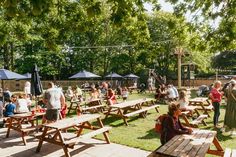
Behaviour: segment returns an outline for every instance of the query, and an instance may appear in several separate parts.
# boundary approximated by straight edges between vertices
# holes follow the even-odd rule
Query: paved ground
[[[21,137],[16,132],[12,131],[9,138],[5,138],[6,132],[6,128],[0,128],[0,157],[40,157],[44,156],[53,157],[60,157],[64,156],[64,153],[61,147],[53,145],[48,143],[44,143],[40,152],[38,153],[35,152],[36,148],[38,144],[38,140],[32,137],[28,136],[26,137],[28,144],[24,147]],[[107,144],[103,141],[92,139],[91,139],[83,141],[84,142],[77,145],[76,145],[74,149],[69,149],[70,152],[73,157],[145,157],[151,153],[149,152],[117,144],[111,143],[113,144]]]

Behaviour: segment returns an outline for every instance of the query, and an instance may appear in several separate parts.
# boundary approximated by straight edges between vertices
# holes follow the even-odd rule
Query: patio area
[[[52,144],[44,143],[42,148],[40,152],[36,154],[36,150],[38,143],[38,139],[34,138],[30,136],[26,136],[26,138],[28,142],[26,146],[23,145],[21,137],[15,132],[11,132],[10,136],[9,138],[5,138],[6,134],[6,128],[0,128],[0,156],[3,157],[21,157],[25,156],[36,157],[48,156],[53,157],[59,157],[64,156],[64,152],[62,148],[58,146]],[[151,152],[144,151],[139,149],[129,147],[117,144],[112,143],[107,145],[105,141],[104,141],[93,139],[88,139],[90,140],[85,140],[77,145],[76,144],[74,149],[69,149],[70,152],[73,157],[128,157],[144,157],[148,156]]]

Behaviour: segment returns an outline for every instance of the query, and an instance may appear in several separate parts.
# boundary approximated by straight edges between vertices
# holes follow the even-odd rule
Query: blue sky
[[[159,2],[161,5],[161,10],[169,12],[173,12],[173,8],[171,4],[166,2],[163,0],[159,0]],[[150,12],[152,11],[152,5],[151,5],[147,3],[144,4],[144,5],[146,9]]]
[[[173,12],[173,8],[171,4],[166,2],[164,1],[166,0],[159,0],[159,2],[161,5],[161,10],[168,12]],[[214,28],[217,28],[219,25],[221,18],[217,18],[217,19],[210,21],[210,25]],[[187,12],[185,15],[185,17],[187,21],[191,21],[193,17],[190,12]],[[148,12],[152,12],[152,6],[151,4],[145,3],[144,5]]]

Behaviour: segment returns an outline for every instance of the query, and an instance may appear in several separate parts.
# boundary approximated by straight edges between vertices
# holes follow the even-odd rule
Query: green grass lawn
[[[145,118],[141,118],[137,116],[131,117],[128,122],[129,126],[126,126],[123,121],[124,120],[114,117],[108,117],[105,121],[103,118],[103,121],[105,125],[109,125],[113,127],[109,134],[109,135],[111,142],[129,146],[132,147],[139,148],[144,150],[151,151],[155,150],[156,148],[160,146],[160,141],[159,136],[154,130],[155,121],[156,117],[162,114],[167,112],[167,105],[161,104],[159,109],[160,113],[157,113],[154,109],[150,111],[149,110],[149,115]],[[217,130],[218,133],[217,136],[223,148],[232,148],[236,149],[236,137],[232,138],[228,133],[220,133],[220,130]],[[147,97],[152,98],[154,94],[145,93],[147,94],[133,94],[129,96],[129,100]],[[208,126],[199,125],[201,126],[200,128],[204,129],[213,130],[213,126],[212,119],[213,112],[212,111],[211,116],[211,117],[206,120]],[[222,126],[223,124],[224,115],[225,111],[223,105],[221,108],[220,123]],[[103,139],[103,135],[98,135],[97,138],[102,139]]]

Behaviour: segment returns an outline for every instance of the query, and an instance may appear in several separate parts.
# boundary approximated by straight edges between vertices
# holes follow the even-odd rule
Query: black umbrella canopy
[[[105,78],[124,78],[122,76],[118,74],[113,72],[113,73],[110,74],[105,76]]]
[[[93,78],[100,78],[101,76],[95,74],[87,71],[85,70],[83,70],[78,73],[70,77],[69,78],[69,79],[80,78],[84,79]]]
[[[41,95],[43,92],[42,84],[40,78],[39,74],[39,70],[36,64],[35,64],[32,70],[31,81],[31,94],[35,96]]]
[[[31,75],[32,77],[31,73],[24,73],[26,74],[22,74],[28,79],[31,79]]]
[[[26,77],[22,75],[5,69],[0,69],[0,80],[5,80],[20,79],[25,79]]]
[[[26,77],[17,73],[4,69],[0,69],[0,80],[2,80],[2,87],[4,90],[4,85],[3,80],[7,80],[20,79],[25,79]]]
[[[136,75],[135,75],[131,73],[132,74],[125,75],[124,78],[137,79],[140,77]]]

